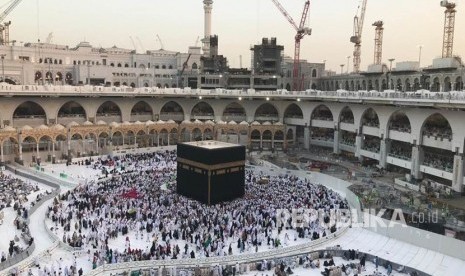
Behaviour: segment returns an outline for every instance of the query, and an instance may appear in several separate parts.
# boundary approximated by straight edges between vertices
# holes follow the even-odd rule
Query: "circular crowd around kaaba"
[[[198,258],[260,252],[307,242],[324,237],[337,230],[338,226],[330,224],[328,219],[331,211],[335,209],[344,209],[348,207],[348,203],[335,192],[323,186],[290,174],[268,175],[258,170],[245,170],[245,196],[232,201],[209,206],[177,194],[176,189],[176,151],[161,152],[138,154],[102,159],[93,162],[91,166],[96,170],[101,170],[106,177],[80,186],[59,196],[48,209],[47,215],[49,227],[62,241],[70,246],[86,250],[93,268],[108,263],[116,263],[132,261],[189,258]],[[290,211],[297,208],[317,210],[324,214],[323,218],[316,216],[296,228],[292,216],[284,224],[278,223],[278,210],[285,209]]]

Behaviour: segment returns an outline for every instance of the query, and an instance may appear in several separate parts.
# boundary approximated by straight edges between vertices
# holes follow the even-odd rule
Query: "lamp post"
[[[421,67],[421,63],[422,51],[423,45],[419,45],[418,48],[419,46],[419,69]]]
[[[2,69],[2,82],[6,81],[5,80],[5,76],[4,63],[4,59],[6,55],[7,54],[1,54],[0,57],[1,55]]]
[[[346,65],[344,64],[340,64],[341,70],[341,76],[343,73],[343,67]]]
[[[347,56],[347,74],[349,74],[349,70],[350,60],[351,56]]]

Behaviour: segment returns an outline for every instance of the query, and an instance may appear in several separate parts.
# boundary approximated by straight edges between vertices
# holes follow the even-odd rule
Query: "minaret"
[[[211,21],[212,23],[211,14],[212,10],[213,0],[205,0],[203,1],[204,5],[204,37],[202,41],[203,43],[203,48],[204,56],[209,56],[210,54],[210,46],[211,26]]]

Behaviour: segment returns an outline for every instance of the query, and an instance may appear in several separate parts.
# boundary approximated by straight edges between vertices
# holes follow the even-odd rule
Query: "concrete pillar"
[[[55,164],[56,160],[55,151],[55,141],[52,141],[52,164]]]
[[[19,155],[19,161],[22,161],[23,160],[22,149],[22,135],[20,134],[18,134],[18,139]]]
[[[360,152],[362,148],[362,135],[358,134],[356,137],[355,144],[355,149],[356,147],[355,153],[355,157],[361,157]]]
[[[332,151],[336,154],[340,154],[341,150],[340,149],[341,131],[340,131],[336,129],[334,132],[334,151]]]
[[[420,146],[413,146],[412,149],[411,169],[411,176],[415,179],[421,179],[423,178],[422,174],[420,170],[420,165],[422,164],[423,160],[423,151]]]
[[[463,187],[464,167],[464,163],[463,156],[462,154],[458,154],[454,156],[453,175],[452,188],[454,191],[462,193],[461,192],[463,191]]]
[[[0,144],[0,165],[1,167],[4,163],[4,156],[3,145],[3,141],[1,141]]]
[[[380,157],[379,164],[382,168],[386,168],[387,166],[387,157],[390,151],[391,145],[391,140],[389,139],[382,139],[380,145]]]
[[[309,127],[305,127],[304,130],[304,148],[308,150],[309,148],[310,150],[310,129]]]

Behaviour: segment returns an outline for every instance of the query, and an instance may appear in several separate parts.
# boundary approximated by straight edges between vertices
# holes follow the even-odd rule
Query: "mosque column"
[[[308,150],[309,148],[310,150],[310,127],[305,126],[304,131],[304,148]]]
[[[464,167],[464,165],[463,154],[459,153],[458,153],[454,156],[453,173],[452,189],[457,192],[461,193],[463,190]]]
[[[356,135],[355,144],[356,149],[355,152],[355,157],[361,157],[360,153],[362,148],[363,139],[362,138],[362,134],[358,134]]]
[[[383,168],[385,169],[387,166],[387,157],[390,151],[391,145],[391,140],[386,138],[384,139],[382,139],[380,143],[380,156],[379,165]]]
[[[52,164],[55,164],[56,162],[55,147],[55,143],[57,142],[52,140]]]
[[[341,131],[339,129],[338,124],[336,124],[334,130],[334,145],[333,152],[336,154],[340,154],[341,151],[340,150]]]
[[[419,145],[414,145],[412,148],[411,168],[411,175],[414,179],[418,179],[416,180],[422,179],[422,174],[420,170],[420,165],[422,164],[424,155],[423,151]]]
[[[4,148],[3,150],[4,145],[4,141],[2,140],[0,143],[0,166],[3,166],[4,164]]]
[[[18,140],[19,156],[19,161],[21,162],[23,161],[22,148],[22,137],[21,133],[18,134],[18,138],[17,142]]]
[[[99,155],[99,138],[96,134],[96,154]]]
[[[38,138],[36,144],[37,155],[36,159],[36,163],[40,163],[41,160],[40,155],[39,147],[40,141]]]
[[[264,149],[263,148],[263,133],[260,133],[260,150]]]
[[[67,137],[67,161],[70,162],[71,162],[71,134],[70,130],[68,130]]]

